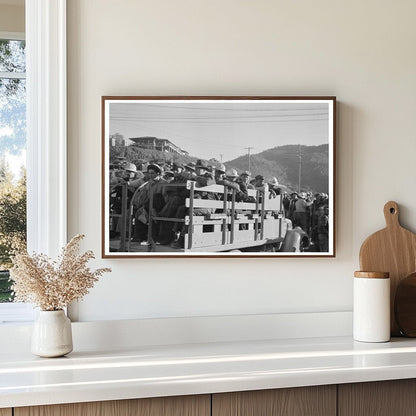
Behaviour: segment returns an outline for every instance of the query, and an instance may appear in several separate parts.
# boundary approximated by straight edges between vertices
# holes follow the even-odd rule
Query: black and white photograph
[[[334,237],[335,145],[335,97],[102,97],[102,213],[103,257],[178,257],[183,256],[206,257],[335,257]]]

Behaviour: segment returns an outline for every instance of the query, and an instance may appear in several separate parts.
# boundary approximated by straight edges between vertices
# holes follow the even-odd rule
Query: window
[[[0,39],[0,219],[0,303],[12,301],[7,269],[11,266],[10,259],[10,252],[13,245],[19,242],[26,244],[26,68],[25,41],[18,39],[20,35],[15,35],[15,39]]]
[[[26,48],[23,34],[15,33],[0,33],[0,219],[0,323],[12,321],[27,320],[32,317],[30,305],[5,305],[12,301],[8,269],[11,265],[10,254],[13,245],[17,243],[26,244],[26,105]]]
[[[26,156],[27,168],[27,243],[29,251],[42,252],[54,258],[66,242],[66,122],[66,0],[43,1],[35,0],[25,0],[27,81],[26,88],[26,96],[27,152]],[[34,312],[31,305],[12,303],[0,303],[0,323],[33,320]],[[0,33],[0,38],[11,39],[11,37]]]

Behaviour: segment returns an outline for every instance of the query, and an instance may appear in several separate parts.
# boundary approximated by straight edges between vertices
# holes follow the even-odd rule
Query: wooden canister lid
[[[372,272],[362,271],[355,271],[354,273],[354,277],[361,278],[380,278],[384,279],[389,278],[389,272],[371,271]]]

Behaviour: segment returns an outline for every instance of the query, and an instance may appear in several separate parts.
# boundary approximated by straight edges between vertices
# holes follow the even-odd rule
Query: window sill
[[[31,304],[17,303],[0,303],[0,325],[19,325],[32,322],[36,316],[36,312],[33,308]]]

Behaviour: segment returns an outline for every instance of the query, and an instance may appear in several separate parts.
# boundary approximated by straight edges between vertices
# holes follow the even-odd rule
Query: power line
[[[253,116],[246,115],[236,116],[238,115],[228,116],[221,115],[213,116],[201,116],[177,115],[179,116],[171,115],[170,116],[164,115],[165,116],[138,114],[114,114],[110,115],[110,119],[125,120],[143,120],[148,121],[171,120],[175,121],[178,120],[202,120],[206,121],[215,120],[224,120],[228,121],[252,119],[260,119],[258,120],[277,118],[275,119],[287,118],[300,117],[323,116],[328,116],[328,112],[322,112],[318,113],[289,114],[280,115],[276,114],[252,115]]]
[[[124,118],[126,119],[121,118],[111,117],[110,121],[114,122],[117,121],[121,122],[144,123],[154,122],[159,123],[181,123],[188,122],[191,124],[231,124],[236,123],[243,124],[262,124],[285,123],[294,123],[324,121],[328,121],[328,118],[302,119],[288,119],[284,120],[268,119],[262,119],[252,120],[243,118],[239,119],[230,119],[220,120],[222,119],[213,120],[203,119],[199,120],[193,119],[190,120],[174,118],[176,119],[136,119]]]
[[[170,103],[162,104],[142,102],[136,102],[135,105],[142,107],[159,108],[173,110],[179,109],[183,110],[202,111],[229,111],[233,112],[242,111],[248,112],[261,111],[275,112],[292,111],[300,111],[321,110],[328,109],[328,104],[311,104],[307,107],[283,108],[270,108],[271,105],[288,106],[295,106],[295,103],[265,103],[263,104],[269,108],[253,108],[259,105],[259,103],[242,103],[228,103],[230,107],[222,107],[218,106],[212,107],[206,107],[207,103],[195,103],[190,106],[180,105],[177,103]],[[125,105],[129,106],[133,104],[119,103],[111,103],[116,106]],[[248,105],[250,105],[250,108],[241,108]],[[240,106],[240,108],[235,107]]]

